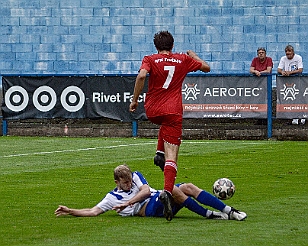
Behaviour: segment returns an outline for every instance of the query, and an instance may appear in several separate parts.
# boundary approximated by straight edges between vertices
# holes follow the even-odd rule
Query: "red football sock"
[[[177,173],[177,165],[174,161],[170,160],[168,160],[165,162],[164,173],[164,189],[172,194],[173,186],[174,186]]]

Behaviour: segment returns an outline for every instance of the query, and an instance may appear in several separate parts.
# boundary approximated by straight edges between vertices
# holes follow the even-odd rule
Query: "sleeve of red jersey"
[[[139,71],[142,69],[146,69],[149,73],[151,69],[151,62],[149,57],[147,56],[145,56],[142,61],[142,63]]]
[[[202,65],[202,63],[201,62],[194,59],[187,55],[185,55],[186,57],[185,62],[186,60],[188,72],[193,72],[199,70],[200,70],[200,69]]]

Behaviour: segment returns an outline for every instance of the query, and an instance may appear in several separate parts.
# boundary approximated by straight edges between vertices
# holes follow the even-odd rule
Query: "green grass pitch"
[[[113,179],[113,168],[125,162],[134,170],[140,170],[153,188],[163,189],[163,174],[158,167],[154,166],[153,161],[156,145],[156,139],[109,138],[5,137],[1,137],[0,142],[0,245],[42,245],[46,246],[58,245],[188,245],[307,245],[308,219],[308,142],[286,141],[196,141],[184,140],[180,150],[177,182],[191,182],[206,190],[211,191],[212,185],[217,178],[229,177],[236,185],[235,195],[225,203],[246,212],[249,217],[244,221],[221,221],[207,220],[183,208],[170,223],[163,218],[120,217],[113,211],[93,218],[60,217],[56,219],[54,212],[59,204],[75,208],[93,207],[115,186]]]

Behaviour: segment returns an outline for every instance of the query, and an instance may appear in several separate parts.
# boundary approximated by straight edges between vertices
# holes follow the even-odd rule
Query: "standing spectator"
[[[163,150],[159,149],[164,153],[165,160],[162,164],[164,169],[164,191],[160,195],[160,199],[164,205],[165,211],[165,216],[167,220],[171,220],[173,216],[171,207],[172,193],[177,173],[177,163],[179,148],[181,143],[183,111],[182,102],[182,84],[188,72],[200,70],[206,72],[210,72],[210,66],[204,61],[198,57],[196,53],[190,50],[186,54],[180,53],[171,53],[174,46],[174,39],[171,33],[167,31],[160,31],[154,35],[154,44],[159,54],[154,54],[144,57],[138,75],[136,79],[133,98],[129,108],[130,112],[134,112],[138,105],[138,99],[143,89],[147,74],[149,73],[148,90],[146,94],[145,105],[144,105],[147,117],[151,122],[160,126],[158,137],[158,145],[163,139]]]
[[[261,74],[270,74],[272,71],[273,65],[272,58],[266,56],[266,49],[263,47],[259,47],[257,50],[257,57],[253,58],[250,68],[250,73],[254,74],[258,76],[261,76]]]
[[[303,66],[302,57],[299,55],[295,54],[293,46],[289,45],[288,44],[285,48],[285,53],[286,55],[281,57],[278,67],[277,72],[283,76],[288,76],[302,73],[303,71]],[[293,119],[291,124],[299,124],[299,119]],[[300,124],[305,124],[306,119],[301,119]]]

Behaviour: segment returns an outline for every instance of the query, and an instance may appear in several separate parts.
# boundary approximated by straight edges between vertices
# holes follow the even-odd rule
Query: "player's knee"
[[[189,196],[194,196],[199,193],[200,189],[198,187],[191,183],[187,183],[183,184],[179,187],[183,193]]]

